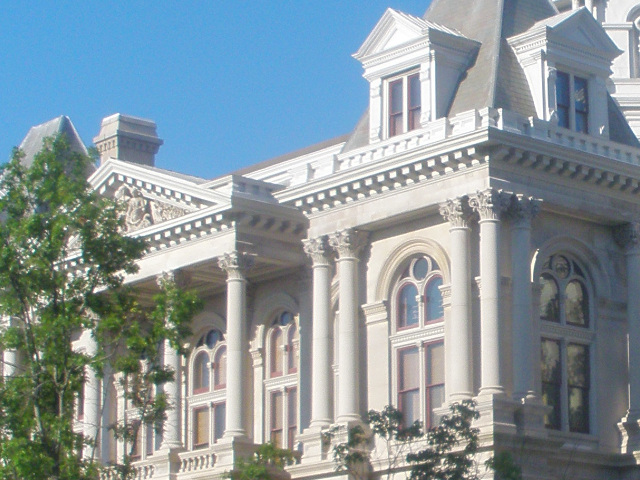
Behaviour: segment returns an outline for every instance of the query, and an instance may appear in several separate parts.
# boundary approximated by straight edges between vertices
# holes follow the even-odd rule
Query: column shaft
[[[451,300],[450,321],[445,324],[445,375],[449,401],[454,402],[471,398],[473,394],[473,367],[471,331],[471,280],[469,240],[470,230],[468,223],[471,213],[465,197],[459,199],[451,200],[440,206],[440,212],[443,217],[450,222],[451,294]]]
[[[313,296],[312,319],[312,387],[311,418],[310,427],[315,428],[321,428],[332,423],[331,406],[331,378],[332,374],[331,365],[331,337],[330,298],[331,266],[329,262],[326,241],[325,237],[305,241],[305,252],[313,259]]]
[[[628,289],[627,304],[628,340],[629,370],[629,416],[635,419],[640,419],[640,368],[637,367],[640,365],[640,333],[640,295],[638,291],[640,287],[640,247],[636,246],[628,251],[626,256],[627,270],[627,287]]]
[[[170,403],[170,408],[168,409],[163,431],[163,440],[161,448],[179,448],[183,447],[181,439],[181,389],[181,378],[182,378],[180,357],[177,351],[173,348],[168,340],[165,340],[163,356],[164,362],[164,366],[170,368],[174,373],[174,379],[164,385],[164,391],[167,396]]]
[[[338,422],[346,423],[352,421],[360,421],[359,388],[359,328],[358,305],[358,253],[366,237],[363,233],[352,230],[345,230],[329,236],[329,242],[338,252],[339,285],[338,360],[339,369],[338,386]]]
[[[226,334],[227,344],[226,426],[225,437],[246,437],[243,414],[245,370],[245,345],[246,327],[245,322],[246,318],[246,286],[247,282],[244,273],[245,269],[249,266],[249,257],[236,251],[223,256],[219,260],[219,266],[227,272],[227,330]]]
[[[94,370],[89,365],[85,372],[84,397],[83,434],[86,438],[92,441],[99,442],[98,434],[101,424],[101,413],[100,409],[101,397],[100,393],[101,391],[100,381]],[[94,446],[86,446],[84,455],[88,458],[94,456]],[[96,347],[92,338],[90,344],[87,350],[87,355],[95,355]]]

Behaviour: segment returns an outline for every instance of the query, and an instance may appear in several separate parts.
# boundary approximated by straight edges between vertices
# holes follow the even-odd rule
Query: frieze
[[[116,191],[114,195],[115,200],[124,206],[124,210],[125,228],[125,232],[128,233],[176,218],[186,215],[188,210],[167,203],[145,197],[140,189],[134,186],[122,185]]]

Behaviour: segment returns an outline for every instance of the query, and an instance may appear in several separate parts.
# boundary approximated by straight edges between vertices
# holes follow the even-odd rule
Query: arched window
[[[221,438],[225,429],[226,391],[226,347],[222,333],[216,329],[211,329],[200,336],[192,353],[189,374],[191,382],[191,394],[188,399],[191,437],[191,448],[196,449],[207,448]]]
[[[272,318],[266,337],[268,368],[264,384],[265,390],[265,397],[268,403],[266,421],[266,430],[265,441],[270,441],[279,447],[293,449],[298,425],[298,378],[297,373],[299,369],[299,332],[296,315],[286,310],[278,313]]]
[[[590,283],[578,261],[570,255],[557,254],[548,257],[542,267],[540,278],[541,291],[540,295],[541,343],[541,389],[543,403],[554,408],[545,418],[545,423],[548,428],[573,432],[590,433],[590,351],[594,336],[591,330]]]
[[[406,264],[393,289],[394,333],[390,339],[394,353],[395,388],[398,407],[403,414],[403,422],[407,427],[416,421],[421,421],[428,427],[435,425],[434,411],[444,404],[444,343],[441,323],[443,319],[443,300],[441,290],[443,283],[442,273],[436,261],[432,257],[424,255],[412,258]]]

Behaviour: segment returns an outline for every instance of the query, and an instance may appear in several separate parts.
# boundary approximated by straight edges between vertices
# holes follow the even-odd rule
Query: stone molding
[[[229,280],[246,280],[245,275],[247,270],[248,270],[254,265],[254,257],[246,253],[237,251],[232,251],[225,254],[218,258],[218,266],[227,273]]]
[[[444,219],[450,223],[451,228],[468,228],[473,215],[473,211],[469,204],[469,199],[467,196],[463,196],[453,199],[448,199],[445,203],[440,204],[439,209],[440,214]]]
[[[338,253],[339,260],[347,258],[357,258],[360,252],[367,244],[369,233],[350,228],[338,231],[329,235],[328,240],[329,245]]]
[[[323,235],[318,237],[303,240],[303,247],[305,254],[311,258],[314,267],[317,266],[326,266],[330,264],[331,257],[333,252],[332,252],[327,235]]]

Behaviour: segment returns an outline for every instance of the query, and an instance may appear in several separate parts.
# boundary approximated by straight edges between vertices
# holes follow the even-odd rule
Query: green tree
[[[225,474],[225,478],[233,480],[270,480],[286,476],[285,467],[294,463],[295,459],[294,453],[290,450],[276,447],[273,443],[269,442],[259,446],[253,455],[247,459],[241,458],[236,461],[233,471]]]
[[[28,168],[23,165],[23,153],[15,150],[11,161],[3,167],[0,182],[0,311],[4,325],[0,332],[0,349],[18,351],[19,362],[11,366],[15,372],[0,383],[0,479],[88,479],[97,477],[99,466],[94,460],[96,440],[74,432],[74,409],[87,375],[92,370],[100,377],[107,367],[114,372],[121,372],[127,397],[139,413],[140,425],[160,422],[171,405],[158,387],[172,379],[174,373],[160,364],[158,344],[166,340],[181,352],[182,339],[188,333],[188,323],[201,305],[193,293],[182,292],[170,281],[163,282],[153,302],[142,304],[124,282],[126,275],[137,272],[136,260],[145,253],[146,243],[141,239],[122,235],[123,227],[122,210],[113,200],[97,195],[85,178],[92,159],[71,150],[64,137],[45,139],[42,150]],[[82,331],[93,339],[95,351],[75,351],[72,344]],[[135,441],[137,428],[113,426],[120,437]],[[132,473],[129,456],[125,454],[118,469],[124,479]]]

